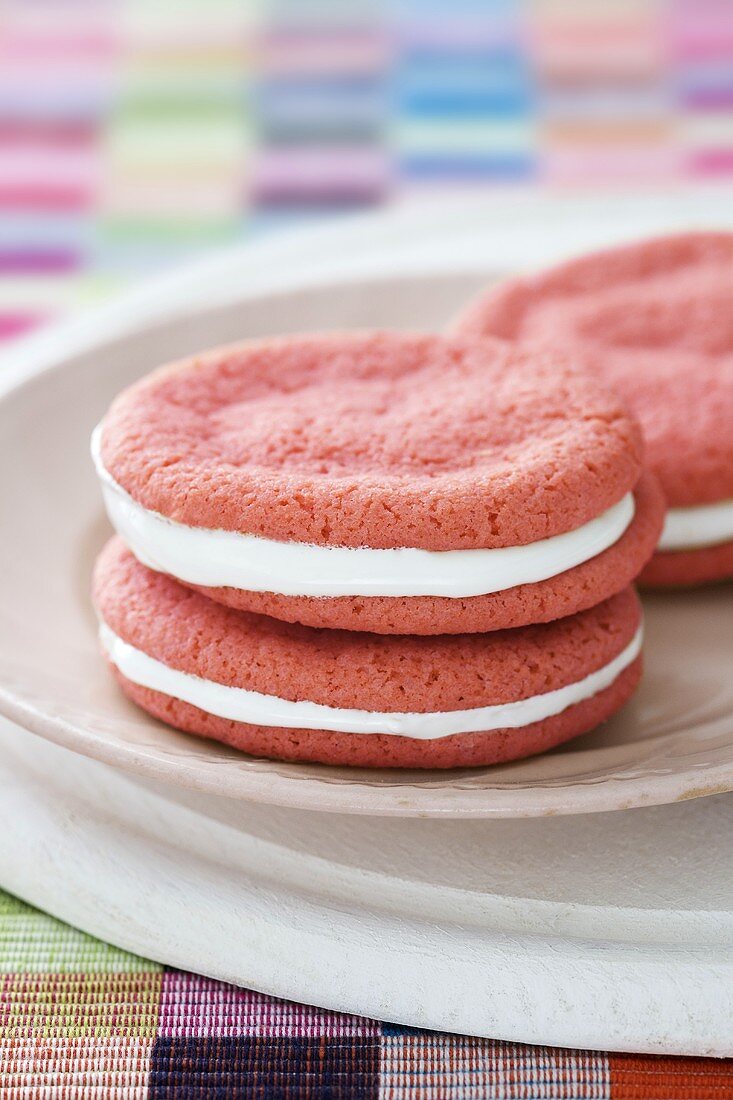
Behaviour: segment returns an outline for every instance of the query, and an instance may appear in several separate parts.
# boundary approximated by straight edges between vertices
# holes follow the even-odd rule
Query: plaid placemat
[[[196,975],[173,970],[106,945],[0,892],[0,1095],[3,1100],[114,1098],[164,1100],[518,1100],[722,1100],[733,1097],[733,1059],[723,1061],[597,1053],[528,1046],[417,1030],[287,1002]]]

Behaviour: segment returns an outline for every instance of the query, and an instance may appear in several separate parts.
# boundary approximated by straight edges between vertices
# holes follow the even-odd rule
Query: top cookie
[[[436,551],[523,546],[580,528],[619,502],[637,483],[642,462],[639,431],[619,400],[576,371],[567,359],[554,352],[529,352],[490,341],[472,341],[434,336],[379,332],[304,336],[251,342],[217,350],[162,368],[122,393],[112,405],[102,425],[98,451],[102,470],[142,508],[192,528],[221,529],[289,543],[382,549],[410,547]]]
[[[649,463],[660,479],[668,501],[673,508],[714,503],[733,499],[733,233],[692,233],[657,239],[592,254],[532,276],[512,280],[483,294],[462,313],[453,329],[464,337],[492,336],[514,341],[552,345],[589,367],[626,399],[642,423]]]

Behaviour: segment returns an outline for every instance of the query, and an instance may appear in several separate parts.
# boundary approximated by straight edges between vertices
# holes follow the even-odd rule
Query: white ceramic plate
[[[450,821],[323,814],[221,798],[131,775],[39,739],[0,719],[0,834],[13,840],[0,845],[0,880],[4,888],[94,936],[151,959],[294,1000],[415,1026],[539,1044],[693,1055],[733,1056],[733,848],[733,797],[723,796],[629,813],[503,821]]]
[[[121,697],[98,656],[88,589],[92,560],[108,533],[87,451],[90,431],[118,389],[164,360],[222,341],[268,333],[377,324],[416,328],[439,324],[486,276],[473,273],[346,281],[305,289],[245,295],[224,305],[161,311],[165,320],[141,322],[117,312],[115,323],[86,327],[54,349],[52,333],[22,353],[44,370],[11,389],[0,402],[0,710],[26,728],[84,754],[163,781],[234,797],[318,810],[403,816],[502,817],[579,813],[662,803],[733,789],[733,678],[730,673],[733,600],[732,586],[647,599],[647,673],[640,693],[620,715],[597,731],[544,756],[497,768],[431,772],[385,772],[278,763],[250,758],[214,743],[186,736],[153,721]]]

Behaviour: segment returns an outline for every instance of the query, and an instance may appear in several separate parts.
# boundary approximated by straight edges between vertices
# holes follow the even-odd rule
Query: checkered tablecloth
[[[65,1100],[155,1098],[162,1100],[473,1100],[555,1100],[597,1098],[624,1100],[722,1100],[733,1096],[733,1059],[722,1061],[568,1051],[414,1030],[368,1019],[290,1003],[193,974],[172,970],[104,944],[0,892],[0,1097],[4,1100]]]

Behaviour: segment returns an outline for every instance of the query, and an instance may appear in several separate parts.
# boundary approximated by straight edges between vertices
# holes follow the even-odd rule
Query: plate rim
[[[679,802],[733,791],[733,763],[713,765],[706,772],[709,781],[685,779],[686,773],[653,777],[606,778],[596,781],[576,782],[571,786],[542,788],[542,804],[538,804],[533,786],[491,790],[491,804],[484,803],[488,791],[457,787],[446,788],[444,806],[436,805],[440,794],[434,789],[432,806],[425,809],[411,793],[416,787],[396,784],[368,786],[362,779],[330,781],[324,776],[287,776],[277,772],[281,767],[297,768],[299,764],[255,759],[257,780],[243,790],[248,774],[232,769],[233,778],[209,780],[197,761],[188,766],[172,760],[161,762],[133,746],[121,749],[61,719],[44,715],[0,684],[0,714],[29,732],[69,750],[127,772],[161,782],[240,801],[250,801],[300,810],[366,816],[445,819],[507,819],[567,816],[620,811]],[[320,792],[317,806],[307,793],[316,786]],[[458,795],[466,800],[455,806],[449,802]],[[404,797],[395,796],[404,789]]]

